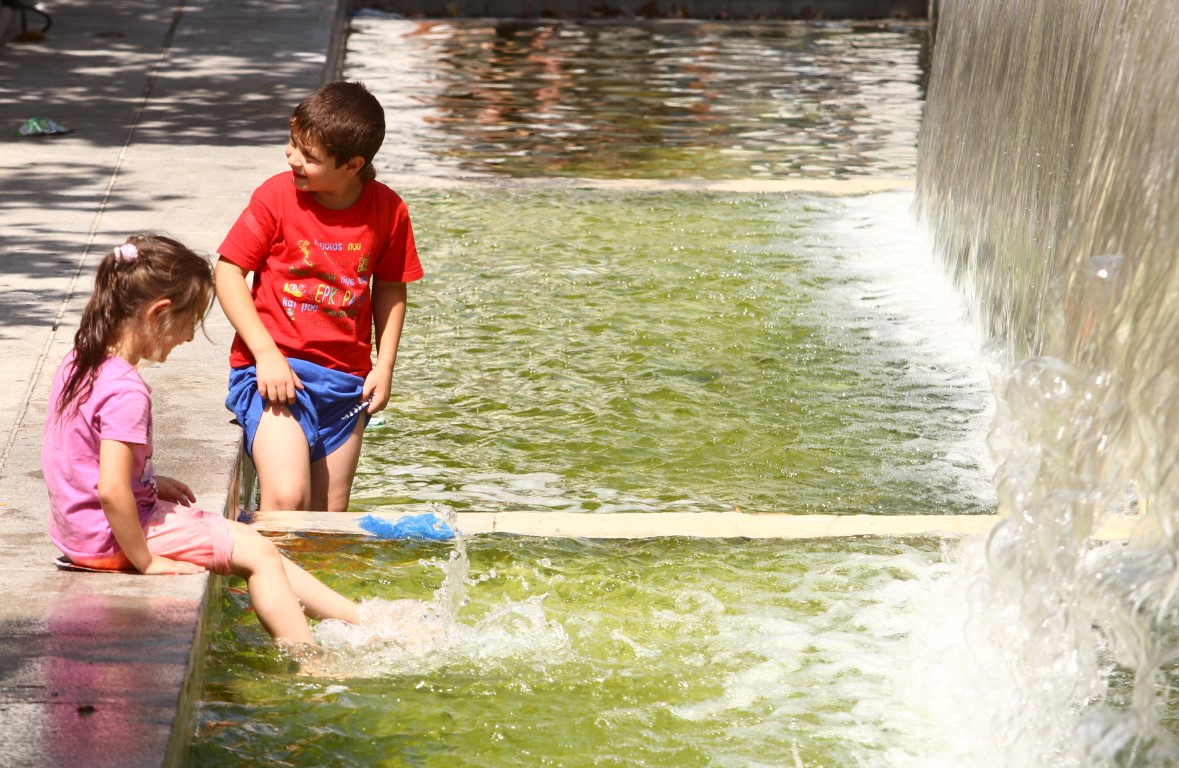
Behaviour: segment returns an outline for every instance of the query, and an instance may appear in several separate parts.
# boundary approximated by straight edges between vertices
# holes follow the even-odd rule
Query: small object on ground
[[[72,129],[63,126],[48,118],[30,118],[23,123],[17,130],[17,135],[22,136],[59,135],[72,133]]]
[[[0,0],[0,7],[11,9],[14,13],[19,15],[21,32],[13,38],[13,42],[35,42],[44,40],[47,33],[52,25],[52,18],[43,10],[35,5],[31,5],[21,0]],[[44,26],[39,30],[30,29],[28,16],[31,14],[40,17]]]
[[[108,569],[93,568],[72,562],[66,555],[60,555],[53,560],[53,564],[60,570],[73,571],[80,571],[98,573],[133,573],[133,570],[115,571]]]
[[[395,521],[370,515],[361,518],[358,522],[360,528],[381,538],[443,541],[455,539],[456,534],[453,528],[442,518],[432,513],[426,513],[418,515],[406,515]]]

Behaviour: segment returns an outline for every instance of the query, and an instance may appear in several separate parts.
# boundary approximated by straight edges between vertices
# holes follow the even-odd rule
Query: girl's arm
[[[137,570],[144,574],[191,574],[204,572],[204,568],[198,565],[153,555],[149,550],[139,519],[138,508],[130,480],[133,467],[133,444],[112,440],[102,440],[100,445],[99,464],[98,497],[113,533],[121,549]]]
[[[220,305],[239,336],[254,356],[257,372],[257,382],[260,396],[268,402],[289,403],[295,402],[295,389],[303,389],[303,385],[291,368],[261,320],[246,280],[247,270],[221,257],[214,268],[215,291]]]
[[[373,297],[373,316],[376,339],[377,356],[372,370],[364,383],[362,400],[372,396],[372,401],[366,411],[372,415],[387,407],[391,394],[391,383],[406,312],[407,296],[407,287],[405,282],[387,282],[374,280]]]

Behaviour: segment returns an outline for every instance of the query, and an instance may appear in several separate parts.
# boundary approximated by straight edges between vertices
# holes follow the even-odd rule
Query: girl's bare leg
[[[300,601],[307,615],[317,620],[328,619],[337,619],[355,624],[359,622],[358,607],[355,602],[338,593],[286,557],[282,556],[283,563],[288,582]]]
[[[230,530],[235,543],[230,565],[234,574],[246,580],[254,610],[263,626],[275,640],[295,644],[315,645],[306,617],[286,574],[285,559],[273,544],[249,527],[230,520]]]

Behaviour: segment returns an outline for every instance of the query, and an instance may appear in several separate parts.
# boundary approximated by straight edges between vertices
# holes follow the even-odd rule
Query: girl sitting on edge
[[[281,554],[272,542],[244,524],[188,505],[196,500],[187,484],[155,473],[152,461],[152,420],[150,390],[134,367],[143,360],[163,363],[174,348],[191,340],[211,305],[214,287],[210,263],[177,241],[157,234],[135,235],[106,255],[97,271],[94,292],[85,309],[71,351],[54,376],[43,443],[42,465],[50,500],[50,536],[54,544],[76,565],[103,570],[135,570],[144,574],[194,574],[209,571],[245,578],[256,614],[267,631],[280,643],[315,645],[304,611],[313,618],[358,623],[358,604],[337,593]]]

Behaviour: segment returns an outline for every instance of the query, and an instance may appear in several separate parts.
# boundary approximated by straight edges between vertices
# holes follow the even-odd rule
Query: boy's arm
[[[268,402],[290,403],[295,401],[295,389],[303,389],[303,385],[288,363],[263,324],[255,306],[246,278],[248,271],[222,257],[217,262],[214,272],[216,295],[223,310],[239,336],[249,349],[255,360],[259,395]]]
[[[362,401],[372,395],[372,401],[366,410],[371,415],[387,407],[391,394],[391,384],[406,311],[407,297],[407,283],[374,280],[373,298],[373,321],[376,338],[377,357],[373,369],[367,377],[363,387]]]
[[[99,461],[98,497],[116,540],[123,552],[139,572],[145,574],[191,574],[204,572],[204,568],[198,565],[154,555],[150,552],[140,523],[137,503],[130,482],[133,466],[133,444],[115,440],[102,440],[100,444]]]

